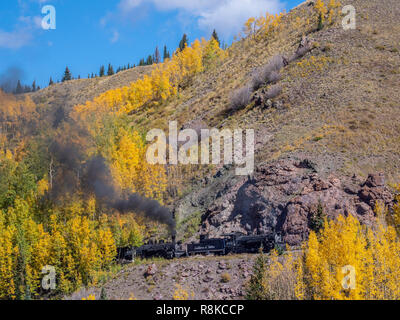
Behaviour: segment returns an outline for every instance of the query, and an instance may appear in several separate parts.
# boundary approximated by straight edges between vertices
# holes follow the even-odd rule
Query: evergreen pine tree
[[[49,87],[50,86],[54,84],[52,77],[50,77],[49,83]]]
[[[158,47],[158,45],[155,50],[154,57],[154,63],[158,64],[159,63],[161,62],[161,58],[160,53]]]
[[[105,68],[103,64],[100,68],[99,75],[101,77],[103,77],[105,74]]]
[[[146,62],[146,65],[152,65],[153,63],[153,57],[150,55],[149,55]]]
[[[24,90],[22,86],[21,87],[21,83],[20,80],[18,80],[15,92],[16,94],[20,94],[24,92]]]
[[[110,76],[114,74],[114,70],[111,64],[109,64],[108,69],[107,75]]]
[[[323,17],[321,13],[318,18],[318,31],[322,30],[324,26],[323,21]]]
[[[267,260],[264,254],[261,252],[257,258],[254,265],[253,270],[253,274],[248,284],[246,292],[246,296],[245,296],[247,300],[265,300],[265,292],[263,282],[264,282],[265,274],[267,270]]]
[[[34,80],[32,84],[32,92],[35,92],[37,90],[36,85],[36,81]]]
[[[212,37],[217,41],[220,46],[221,44],[221,43],[217,33],[215,29],[214,30],[212,34]]]
[[[189,40],[186,34],[184,34],[179,44],[179,47],[180,51],[183,51],[188,44]]]
[[[102,287],[100,296],[100,300],[107,300],[107,296],[106,291],[104,287]]]
[[[62,79],[62,82],[68,81],[72,79],[72,76],[70,71],[68,67],[68,65],[65,70],[64,75]]]
[[[166,59],[170,59],[170,54],[168,50],[167,51],[167,47],[165,44],[164,48],[163,57],[164,62]]]
[[[310,229],[317,233],[317,234],[324,228],[324,224],[326,216],[321,199],[318,204],[318,206],[316,212],[312,214],[310,221]]]

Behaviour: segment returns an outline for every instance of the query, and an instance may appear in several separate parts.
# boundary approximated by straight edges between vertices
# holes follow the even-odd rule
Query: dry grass
[[[132,117],[132,123],[138,130],[145,131],[152,128],[160,128],[167,131],[169,120],[177,120],[181,127],[195,120],[202,120],[208,127],[225,128],[251,128],[255,130],[257,141],[256,163],[261,163],[292,153],[304,153],[322,162],[327,169],[341,171],[346,174],[364,174],[377,170],[384,170],[392,180],[398,179],[400,174],[398,159],[400,155],[400,119],[399,114],[400,88],[400,56],[396,50],[400,46],[399,2],[395,0],[374,1],[370,0],[353,0],[346,4],[354,4],[359,18],[356,30],[344,31],[338,22],[318,32],[314,32],[316,26],[312,14],[312,7],[305,5],[297,7],[283,18],[283,27],[272,37],[258,41],[243,39],[228,49],[228,57],[219,65],[193,78],[189,86],[180,91],[178,95],[162,104],[141,110]],[[230,109],[232,93],[252,81],[254,70],[261,70],[276,56],[283,55],[289,57],[297,50],[299,42],[305,33],[311,41],[319,44],[288,66],[280,69],[282,92],[274,99],[283,106],[278,110],[263,110],[249,106],[245,108],[247,101],[243,102],[237,112],[225,112]],[[187,185],[184,181],[198,180],[216,170],[207,166],[184,172],[181,185]],[[91,92],[101,91],[107,84],[93,82]],[[74,94],[73,101],[86,100],[84,96]],[[261,84],[265,73],[261,73],[257,86]],[[377,50],[380,45],[386,50]]]
[[[400,42],[400,28],[396,21],[400,4],[394,0],[386,0],[378,5],[372,1],[350,1],[363,16],[370,18],[358,21],[357,30],[345,31],[337,23],[318,32],[312,32],[315,28],[309,18],[312,10],[309,6],[301,6],[288,14],[283,20],[285,26],[272,38],[259,41],[244,39],[236,43],[228,50],[229,56],[221,65],[195,77],[191,86],[163,105],[158,106],[150,113],[145,109],[133,118],[133,123],[144,129],[158,127],[166,129],[170,120],[178,120],[181,125],[200,119],[210,127],[225,128],[254,128],[257,136],[257,163],[268,161],[292,153],[302,152],[321,161],[327,169],[338,170],[346,174],[364,174],[377,170],[384,170],[392,180],[398,179],[400,172],[398,165],[400,133],[399,101],[400,71],[400,55],[390,50],[375,50],[376,46],[382,45],[388,48],[397,48]],[[250,83],[254,74],[253,70],[262,70],[275,55],[291,56],[296,50],[303,34],[308,34],[309,39],[315,43],[313,50],[280,71],[282,78],[279,82],[284,90],[276,98],[283,109],[265,111],[255,108],[243,108],[247,101],[240,104],[240,111],[233,113],[229,112],[232,93],[246,83]],[[196,173],[200,176],[206,173],[200,168]],[[329,128],[329,132],[324,132],[324,128]]]
[[[78,104],[82,104],[87,101],[91,100],[105,91],[126,86],[147,74],[151,73],[153,66],[144,66],[120,72],[112,76],[98,77],[99,78],[73,80],[62,83],[57,83],[34,93],[29,94],[37,103],[54,108],[61,105],[67,110]]]

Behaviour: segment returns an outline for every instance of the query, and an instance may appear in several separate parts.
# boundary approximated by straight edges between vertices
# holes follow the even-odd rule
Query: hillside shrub
[[[237,110],[241,109],[245,107],[250,103],[251,99],[251,90],[249,86],[246,86],[236,90],[231,97],[231,109],[233,110]]]
[[[258,90],[262,86],[268,84],[277,82],[281,80],[280,71],[285,65],[284,60],[284,56],[278,55],[272,58],[268,63],[263,66],[259,67],[254,73],[252,77],[252,86],[253,90]]]
[[[271,86],[267,92],[266,97],[268,99],[272,99],[276,97],[281,94],[282,90],[282,86],[280,84],[276,84],[276,85]]]
[[[221,282],[224,283],[228,283],[231,281],[231,277],[230,274],[227,273],[223,273],[221,276]]]

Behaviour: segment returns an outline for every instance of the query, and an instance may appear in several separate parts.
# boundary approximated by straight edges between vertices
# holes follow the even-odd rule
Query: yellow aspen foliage
[[[141,163],[145,152],[144,143],[136,131],[132,134],[122,129],[120,131],[120,139],[115,151],[113,154],[113,159],[112,166],[115,179],[120,188],[124,190],[128,189],[132,192],[139,192],[141,185],[138,180],[141,179]]]
[[[95,281],[95,276],[104,271],[108,270],[112,264],[116,254],[116,237],[111,230],[112,223],[105,215],[98,217],[96,213],[96,204],[94,199],[82,200],[72,199],[64,208],[55,208],[54,212],[50,214],[45,223],[36,222],[37,216],[35,199],[47,189],[45,179],[38,183],[37,194],[32,194],[32,198],[23,199],[17,196],[13,202],[7,209],[0,210],[0,299],[28,299],[35,298],[41,291],[42,270],[46,265],[54,266],[56,273],[56,293],[70,293],[82,285],[89,285]],[[9,161],[13,161],[12,153],[8,153]],[[137,225],[137,232],[140,233],[141,227]],[[44,187],[40,187],[43,183]]]
[[[296,283],[294,289],[294,295],[297,300],[304,300],[306,297],[306,286],[304,276],[304,269],[303,260],[301,256],[300,258],[299,258],[295,260],[294,271],[296,274]],[[305,248],[303,244],[303,252]]]
[[[86,211],[87,215],[93,219],[93,221],[96,217],[96,200],[95,196],[91,196],[86,202]]]
[[[264,16],[259,17],[258,19],[250,18],[245,24],[244,30],[247,35],[256,34],[256,33],[262,38],[267,38],[270,36],[281,27],[281,21],[285,13],[276,14],[274,15],[267,12]]]
[[[128,214],[124,215],[117,215],[111,218],[114,222],[112,227],[114,236],[119,247],[131,246],[138,247],[142,245],[145,232],[144,222],[137,217],[133,214]]]
[[[386,220],[387,212],[383,206],[378,204],[376,212],[377,216],[375,224],[371,227],[362,226],[358,220],[350,214],[348,217],[340,216],[335,220],[325,220],[324,227],[318,236],[315,232],[310,232],[309,238],[302,246],[302,254],[295,257],[290,253],[284,257],[279,257],[275,251],[271,251],[270,262],[263,278],[263,291],[266,299],[332,300],[398,300],[400,296],[400,241],[394,227],[387,225]]]
[[[325,21],[325,17],[327,13],[327,9],[323,0],[317,0],[314,6],[315,9],[318,17],[321,17],[321,21],[323,22]]]
[[[4,214],[0,209],[0,299],[16,299],[16,285],[14,281],[14,273],[17,265],[16,262],[16,257],[18,253],[18,249],[14,246],[13,241],[16,231],[13,227],[5,225],[5,219]]]
[[[172,66],[170,70],[172,72],[177,72],[173,79],[174,79],[173,84],[178,85],[180,81],[195,74],[203,71],[203,61],[202,63],[203,56],[203,52],[204,48],[208,45],[208,42],[202,39],[202,43],[198,40],[194,41],[191,47],[187,47],[182,51],[177,50],[174,55],[171,61]]]
[[[323,277],[321,266],[322,262],[321,261],[321,257],[319,254],[319,244],[316,233],[312,231],[310,234],[308,244],[306,257],[305,262],[305,266],[308,272],[307,281],[306,279],[308,285],[310,289],[310,296],[314,299],[318,299],[321,294],[320,293],[321,288],[322,284],[322,275]]]
[[[338,9],[341,5],[339,1],[335,0],[330,0],[328,6],[328,20],[329,24],[333,23],[335,18],[338,16]]]
[[[8,132],[16,132],[20,127],[17,123],[25,123],[29,121],[37,121],[38,113],[37,115],[36,106],[30,97],[18,98],[12,94],[4,93],[0,88],[0,125],[1,131]]]
[[[85,216],[76,216],[66,223],[66,232],[69,240],[68,243],[68,249],[74,260],[75,270],[82,278],[83,283],[86,284],[90,282],[90,279],[94,270],[98,270],[101,264],[98,258],[98,248],[95,241],[96,234],[91,232],[91,222]]]
[[[203,56],[204,66],[208,68],[213,65],[225,56],[225,52],[220,47],[218,41],[217,41],[213,38],[211,38],[211,40],[207,42],[205,46],[204,45]]]
[[[45,179],[41,179],[37,184],[37,193],[40,197],[45,195],[45,194],[49,189],[49,183],[47,178],[43,178]]]
[[[99,119],[103,113],[116,113],[118,114],[129,113],[151,102],[159,102],[167,99],[177,93],[180,82],[186,78],[195,74],[203,71],[203,50],[205,46],[197,40],[190,46],[181,51],[177,50],[172,57],[164,62],[157,65],[152,72],[150,76],[146,75],[141,79],[134,82],[129,86],[108,91],[95,98],[93,101],[89,101],[82,105],[76,106],[71,116],[75,120]],[[212,48],[215,45],[211,44]]]
[[[162,200],[162,196],[167,186],[167,179],[164,166],[158,165],[152,165],[147,162],[146,157],[146,146],[141,136],[136,132],[129,132],[121,128],[120,133],[120,138],[115,150],[112,155],[112,170],[114,178],[119,188],[131,192],[136,192],[141,194],[158,200]]]
[[[30,220],[30,229],[35,233],[31,235],[30,241],[32,253],[31,260],[28,266],[30,277],[30,283],[28,283],[32,294],[36,292],[39,288],[42,275],[41,271],[43,267],[49,264],[51,260],[51,238],[49,234],[45,231],[42,224],[37,225],[33,220]]]
[[[258,25],[257,21],[255,17],[251,17],[245,22],[244,29],[245,30],[243,30],[246,36],[250,36],[255,35],[257,29],[256,29]]]
[[[320,72],[324,70],[329,64],[333,62],[333,59],[329,57],[323,56],[312,56],[310,57],[302,60],[296,63],[296,68],[291,72],[293,72],[293,76],[308,77],[312,74],[316,72]]]
[[[383,218],[378,216],[376,226],[367,230],[359,222],[356,218],[350,215],[346,218],[342,216],[333,221],[325,221],[325,226],[319,238],[312,232],[308,241],[304,255],[304,263],[298,270],[298,279],[305,279],[305,290],[298,290],[297,298],[317,299],[355,300],[362,299],[400,299],[400,279],[399,275],[400,269],[400,243],[394,228],[386,225]],[[354,270],[354,287],[346,288],[344,284],[345,278],[350,269]]]
[[[94,294],[92,294],[87,297],[82,298],[82,301],[92,301],[96,300],[96,298]]]
[[[111,266],[112,262],[116,255],[116,246],[115,241],[113,237],[113,235],[110,229],[106,228],[107,229],[100,229],[98,233],[98,240],[97,240],[100,257],[99,257],[102,264],[102,269],[107,269]]]

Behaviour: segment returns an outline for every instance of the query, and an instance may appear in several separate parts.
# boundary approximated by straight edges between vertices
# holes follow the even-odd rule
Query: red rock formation
[[[355,177],[349,178],[332,175],[325,177],[319,175],[314,168],[312,163],[307,160],[282,160],[270,165],[265,165],[258,168],[252,180],[243,180],[213,204],[204,216],[203,232],[209,232],[213,235],[220,235],[228,232],[239,231],[253,233],[274,233],[281,236],[284,241],[290,245],[297,246],[308,237],[310,230],[310,224],[312,217],[318,209],[318,204],[322,205],[324,213],[329,219],[337,218],[340,214],[347,215],[351,214],[358,218],[362,224],[370,225],[374,222],[375,216],[374,209],[377,201],[381,201],[389,208],[393,202],[393,195],[385,185],[384,175],[379,173],[371,174],[364,183]]]

